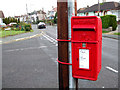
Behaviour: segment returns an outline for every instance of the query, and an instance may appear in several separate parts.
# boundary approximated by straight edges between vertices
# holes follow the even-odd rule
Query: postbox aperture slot
[[[76,31],[96,31],[94,29],[88,28],[76,28],[72,30]]]

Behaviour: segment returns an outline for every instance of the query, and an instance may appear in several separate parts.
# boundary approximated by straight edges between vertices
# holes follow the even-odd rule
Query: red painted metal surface
[[[72,64],[64,62],[59,61],[57,57],[57,62],[65,65],[72,65]]]
[[[57,41],[66,42],[70,42],[72,40],[66,40],[60,39],[56,39]]]
[[[80,17],[78,16],[74,16],[73,18],[72,16],[71,23],[71,29],[72,37],[71,35],[72,51],[72,76],[75,78],[83,79],[94,80],[94,81],[97,80],[99,72],[100,72],[101,68],[102,46],[102,24],[101,19],[95,16],[84,16]],[[85,58],[81,60],[81,57],[85,57],[80,53],[81,51],[79,50],[86,50],[90,53],[87,55],[89,58],[89,60],[87,63],[89,63],[88,68],[81,68],[82,65],[81,61],[84,60],[88,60],[88,59]],[[83,44],[85,44],[84,48],[83,45]],[[83,61],[85,62],[87,61]],[[84,63],[83,64],[84,66]]]

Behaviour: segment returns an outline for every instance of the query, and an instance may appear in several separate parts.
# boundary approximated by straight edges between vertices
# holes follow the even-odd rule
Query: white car
[[[46,24],[44,22],[40,22],[38,25],[38,29],[45,28],[46,28]]]
[[[0,23],[0,27],[7,27],[5,23]]]
[[[9,26],[16,25],[18,23],[12,22],[7,25]]]

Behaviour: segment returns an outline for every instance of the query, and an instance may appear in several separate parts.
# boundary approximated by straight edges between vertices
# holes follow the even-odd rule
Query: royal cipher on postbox
[[[71,35],[72,51],[72,76],[75,78],[83,79],[94,80],[94,81],[97,80],[98,75],[101,69],[102,50],[102,24],[101,19],[96,16],[80,16],[82,17],[77,16],[73,16],[71,19]]]

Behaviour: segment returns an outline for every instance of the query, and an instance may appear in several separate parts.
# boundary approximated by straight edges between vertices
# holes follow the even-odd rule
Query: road
[[[45,29],[40,29],[42,30],[35,28],[38,27],[34,25],[33,28],[38,33],[42,33],[42,35],[38,37],[36,37],[29,39],[2,45],[2,87],[5,88],[58,88],[58,66],[56,61],[57,57],[57,41],[55,40],[57,36],[57,27],[55,26],[49,26]],[[117,88],[118,86],[118,40],[107,38],[103,38],[102,59],[102,69],[99,75],[99,77],[97,81],[79,80],[79,88]]]

